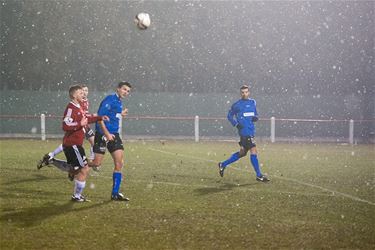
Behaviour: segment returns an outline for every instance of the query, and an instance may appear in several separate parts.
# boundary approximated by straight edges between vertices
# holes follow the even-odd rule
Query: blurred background
[[[251,95],[256,101],[261,120],[257,125],[257,135],[261,138],[270,138],[270,117],[276,117],[276,137],[287,140],[330,141],[347,142],[350,120],[354,121],[354,137],[356,142],[374,142],[375,115],[374,14],[375,3],[371,1],[196,1],[166,0],[162,1],[60,0],[51,1],[39,0],[0,0],[1,15],[1,117],[0,122],[2,135],[38,135],[41,129],[40,114],[46,114],[46,134],[62,136],[61,117],[68,102],[67,88],[74,83],[88,84],[91,112],[96,112],[102,98],[114,90],[117,82],[125,80],[133,84],[133,94],[123,102],[129,110],[129,119],[123,122],[123,134],[137,138],[178,136],[187,137],[194,136],[194,118],[197,114],[201,118],[199,124],[200,136],[210,138],[237,138],[237,133],[224,118],[231,104],[239,98],[239,87],[247,83],[251,89]],[[151,26],[146,30],[138,30],[133,21],[138,12],[148,12],[151,17]]]

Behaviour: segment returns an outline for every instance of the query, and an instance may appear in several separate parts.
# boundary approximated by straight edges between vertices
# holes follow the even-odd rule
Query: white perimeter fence
[[[215,135],[207,136],[207,128],[216,123],[227,124],[226,118],[222,117],[205,117],[193,116],[185,117],[169,116],[165,117],[161,116],[129,116],[125,119],[131,122],[138,122],[135,126],[138,130],[139,135],[129,136],[129,133],[126,133],[127,137],[134,137],[140,139],[149,139],[147,138],[164,139],[175,138],[192,139],[198,142],[202,139],[222,139],[235,138],[236,134],[231,131],[232,136],[220,136],[220,131],[215,133]],[[258,138],[268,140],[273,143],[277,141],[314,141],[306,136],[300,136],[296,139],[294,135],[285,134],[285,133],[281,136],[277,134],[279,128],[287,123],[292,127],[298,129],[301,123],[305,123],[319,127],[328,126],[332,131],[339,127],[341,131],[339,137],[335,138],[335,136],[326,138],[324,136],[316,141],[337,142],[341,142],[353,144],[359,141],[363,141],[363,138],[356,138],[355,131],[357,127],[357,135],[360,128],[357,124],[367,123],[369,125],[374,124],[375,120],[346,120],[328,119],[324,120],[310,119],[291,119],[270,117],[272,118],[260,118],[263,127],[267,127]],[[59,129],[55,130],[55,134],[48,130],[48,124],[51,128],[52,122],[61,121],[61,117],[41,114],[40,117],[31,115],[0,115],[1,127],[0,137],[13,138],[39,138],[42,140],[49,138],[62,138],[63,132]],[[170,134],[166,132],[157,133],[152,136],[145,130],[143,134],[139,126],[146,123],[153,124],[158,124],[162,127],[166,127],[168,123],[172,122],[189,124],[189,131],[194,127],[194,133],[188,132],[187,135],[180,136],[176,131]],[[28,123],[32,120],[34,127],[30,133],[18,132],[12,127],[17,127],[17,124]],[[370,131],[370,138],[367,142],[374,143],[374,132]],[[120,130],[120,135],[122,135],[123,129],[121,125]],[[7,133],[5,127],[11,127],[8,132]],[[40,130],[38,123],[38,119],[40,119]],[[165,122],[161,126],[159,122]]]
[[[367,120],[355,121],[351,119],[349,120],[333,120],[299,119],[288,119],[272,117],[268,119],[259,119],[263,122],[269,123],[269,137],[263,135],[263,138],[266,138],[273,143],[281,139],[276,132],[276,125],[280,122],[289,122],[296,124],[301,122],[318,124],[321,123],[329,123],[332,128],[336,127],[335,123],[339,122],[345,124],[347,124],[346,135],[341,135],[342,139],[336,141],[352,144],[356,142],[354,136],[355,122],[375,122],[372,120]],[[193,135],[182,137],[193,139],[198,142],[202,139],[200,131],[200,122],[212,120],[216,121],[223,121],[227,118],[219,117],[201,117],[197,116],[185,117],[172,117],[150,116],[130,116],[125,119],[138,121],[147,120],[152,121],[163,120],[186,121],[194,123],[194,133]],[[46,127],[47,119],[45,118],[62,118],[58,116],[47,116],[44,114],[40,114],[40,133],[34,133],[33,135],[29,135],[22,133],[5,133],[1,130],[0,137],[26,137],[39,138],[42,140],[46,140],[47,136],[52,138],[55,137],[61,137],[62,133],[59,135],[53,135],[47,131]],[[1,115],[0,119],[37,119],[37,116],[14,116]],[[160,135],[161,138],[164,137],[168,138],[168,135]],[[122,136],[122,125],[120,128],[120,133]],[[301,141],[307,141],[309,140],[304,140],[301,137]],[[147,133],[143,136],[147,138]],[[213,135],[211,139],[216,139]],[[142,139],[142,135],[138,137]],[[285,135],[284,140],[285,142]]]

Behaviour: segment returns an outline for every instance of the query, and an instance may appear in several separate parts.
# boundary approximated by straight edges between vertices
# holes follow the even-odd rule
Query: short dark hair
[[[74,94],[77,90],[82,89],[82,86],[80,85],[72,85],[71,87],[70,85],[69,91],[69,95],[72,100]]]
[[[247,85],[242,85],[240,89],[241,90],[245,89],[249,89],[249,86]]]
[[[87,84],[81,84],[80,86],[83,88],[88,88]]]
[[[121,81],[123,82],[119,82],[117,88],[121,88],[123,86],[129,86],[127,87],[132,88],[131,84],[129,82]]]

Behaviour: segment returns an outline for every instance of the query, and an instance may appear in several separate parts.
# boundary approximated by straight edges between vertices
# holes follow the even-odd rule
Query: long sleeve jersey
[[[253,117],[257,117],[258,115],[256,108],[256,101],[252,99],[240,99],[232,105],[230,110],[228,111],[227,118],[233,126],[237,126],[238,124],[240,125],[238,131],[239,135],[242,136],[254,136],[255,134],[255,126],[253,121]]]
[[[122,109],[123,109],[122,103],[120,97],[115,93],[113,94],[108,96],[104,98],[99,107],[98,111],[98,115],[103,116],[105,115],[109,117],[109,121],[104,121],[106,127],[109,132],[109,133],[113,134],[115,133],[119,133],[120,122]],[[104,134],[101,128],[97,122],[96,125],[96,131],[100,133],[100,134]]]
[[[87,117],[86,114],[82,109],[80,105],[70,102],[67,106],[65,110],[62,125],[63,129],[65,133],[63,140],[63,145],[65,146],[82,145],[84,140],[85,134],[84,128],[80,124],[81,120],[86,116],[88,120],[88,123],[91,123],[102,120],[102,116],[91,116]]]

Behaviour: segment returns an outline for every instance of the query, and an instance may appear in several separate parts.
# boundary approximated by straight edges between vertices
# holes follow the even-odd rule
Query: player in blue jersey
[[[132,87],[130,83],[126,82],[120,82],[117,87],[116,92],[104,98],[100,105],[97,114],[101,116],[105,115],[109,117],[109,121],[105,121],[105,127],[111,135],[111,138],[107,141],[105,135],[106,133],[98,123],[96,125],[96,129],[94,143],[94,149],[95,157],[90,166],[95,170],[98,170],[103,160],[107,148],[110,153],[114,162],[113,183],[111,199],[117,201],[129,201],[129,199],[119,192],[122,180],[123,154],[124,149],[122,139],[120,138],[119,131],[121,118],[125,117],[128,111],[127,109],[123,107],[121,99],[129,95]]]
[[[256,108],[256,101],[249,98],[250,94],[249,88],[247,85],[243,85],[240,89],[241,99],[234,103],[228,113],[227,117],[230,122],[232,126],[237,127],[240,138],[240,150],[232,154],[229,159],[218,163],[220,176],[223,177],[225,168],[230,164],[245,156],[250,149],[250,161],[256,173],[256,180],[263,182],[268,182],[269,178],[261,173],[257,156],[257,151],[255,142],[254,138],[255,132],[255,126],[254,122],[258,121],[258,114]]]

